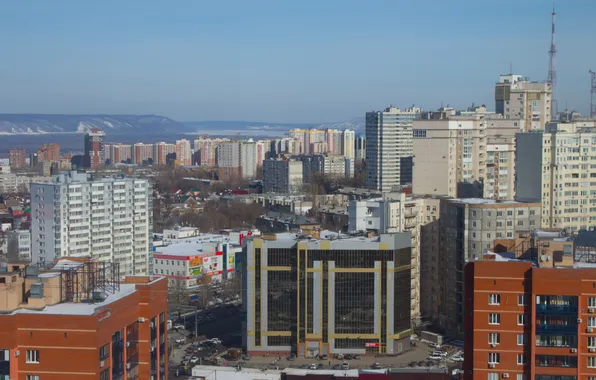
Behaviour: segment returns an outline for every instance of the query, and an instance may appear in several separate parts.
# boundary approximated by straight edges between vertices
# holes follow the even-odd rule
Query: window
[[[26,355],[26,363],[39,363],[39,350],[27,350]]]
[[[99,360],[102,361],[108,358],[109,356],[109,343],[105,345],[101,347],[100,346],[99,356]]]
[[[516,380],[527,380],[526,377],[526,375],[524,374],[517,374]]]
[[[526,363],[526,359],[524,354],[517,354],[517,364],[520,365],[524,365]]]
[[[589,336],[588,339],[588,347],[593,348],[591,347],[596,347],[596,336]]]
[[[588,307],[595,308],[596,308],[596,297],[589,297],[588,302]]]
[[[526,306],[528,303],[528,299],[527,295],[523,294],[525,295],[518,295],[518,306]]]
[[[26,378],[26,380],[40,380],[40,377],[37,375],[27,375]]]
[[[513,216],[513,211],[512,210],[508,210],[507,212],[507,216]]]
[[[500,380],[499,377],[499,373],[488,373],[488,380]]]
[[[595,368],[596,366],[596,356],[592,356],[588,357],[588,364],[587,366],[591,368]]]
[[[517,344],[520,345],[525,345],[526,343],[526,336],[523,334],[517,334]]]
[[[518,325],[526,325],[526,321],[527,319],[525,314],[519,314],[517,320]]]
[[[596,317],[589,317],[588,320],[588,327],[592,328],[596,328]]]
[[[500,324],[500,314],[491,314],[493,313],[489,314],[489,324],[494,324],[492,325],[499,324]]]
[[[488,356],[488,362],[491,363],[498,364],[500,361],[500,353],[489,353]]]
[[[109,368],[105,370],[103,370],[100,374],[100,380],[109,380],[110,376],[110,370]]]
[[[500,333],[489,333],[489,344],[493,345],[500,344]]]
[[[500,295],[498,294],[489,294],[489,305],[500,305]]]

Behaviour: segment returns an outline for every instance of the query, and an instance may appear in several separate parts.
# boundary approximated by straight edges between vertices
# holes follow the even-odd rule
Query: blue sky
[[[547,79],[551,0],[415,0],[288,0],[188,1],[118,0],[87,1],[75,0],[5,0],[0,3],[0,113],[104,113],[161,114],[179,120],[242,120],[288,122],[332,122],[363,116],[365,112],[392,104],[402,107],[415,104],[431,110],[442,103],[460,107],[485,103],[494,110],[494,82],[513,65],[514,72],[539,80]],[[589,69],[596,70],[595,24],[596,4],[595,0],[567,0],[557,3],[558,95],[561,110],[566,104],[587,114],[589,106]]]

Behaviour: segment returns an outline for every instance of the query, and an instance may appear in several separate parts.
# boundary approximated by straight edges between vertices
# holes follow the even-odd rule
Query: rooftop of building
[[[179,243],[155,248],[154,254],[158,254],[163,255],[184,257],[189,256],[197,256],[201,255],[212,254],[217,252],[216,243],[202,242],[196,240],[192,242]]]
[[[499,200],[480,198],[451,198],[450,201],[454,203],[458,203],[474,205],[481,205],[504,204],[513,205],[528,204],[532,204],[525,202],[510,200],[502,200],[504,201]]]
[[[584,230],[579,230],[577,236],[575,240],[575,245],[581,247],[589,247],[596,248],[596,230],[590,230],[592,231]]]
[[[260,219],[273,221],[285,223],[289,223],[299,225],[319,225],[320,223],[314,219],[303,215],[298,215],[290,213],[285,213],[270,211],[265,215],[260,216]]]
[[[206,366],[202,365],[193,367],[192,374],[195,377],[203,377],[208,378],[215,372],[231,372],[241,374],[275,374],[280,375],[283,373],[290,375],[296,375],[300,376],[311,375],[323,376],[344,377],[358,377],[359,372],[357,369],[347,370],[316,370],[293,368],[288,368],[276,370],[272,370],[270,369],[264,370],[256,368],[244,368],[215,366]]]

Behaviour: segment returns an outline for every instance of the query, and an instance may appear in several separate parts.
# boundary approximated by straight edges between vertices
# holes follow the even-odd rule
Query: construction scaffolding
[[[109,294],[114,294],[120,290],[120,272],[118,263],[104,262],[99,262],[94,260],[77,262],[66,259],[59,261],[49,270],[53,272],[59,271],[60,275],[60,298],[62,302],[80,302],[95,303],[104,301]]]

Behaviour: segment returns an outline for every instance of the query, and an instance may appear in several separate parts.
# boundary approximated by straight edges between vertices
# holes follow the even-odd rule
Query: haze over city
[[[129,114],[161,114],[180,121],[205,120],[239,120],[285,122],[334,122],[362,116],[364,112],[392,103],[403,106],[415,104],[426,109],[437,109],[442,103],[461,108],[474,103],[494,108],[493,86],[501,73],[507,73],[511,63],[514,72],[542,81],[547,79],[551,2],[538,0],[486,2],[454,1],[301,1],[297,2],[193,1],[118,1],[84,2],[70,0],[55,2],[3,1],[0,17],[0,42],[4,48],[0,67],[4,79],[0,91],[0,113]],[[596,61],[592,15],[596,14],[596,2],[587,0],[557,2],[558,89],[559,111],[568,106],[588,114],[590,64]]]

